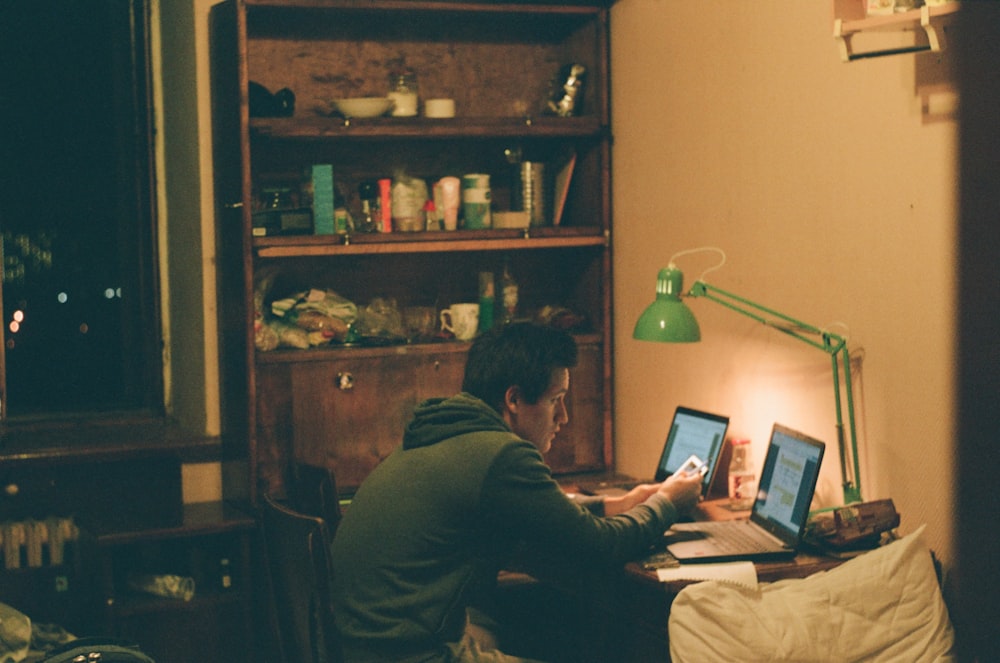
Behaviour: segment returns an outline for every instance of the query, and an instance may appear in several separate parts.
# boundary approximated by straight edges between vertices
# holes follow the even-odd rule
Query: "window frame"
[[[136,324],[123,326],[122,337],[126,346],[142,355],[135,373],[119,373],[124,391],[140,390],[142,396],[131,404],[120,402],[107,406],[70,411],[41,411],[13,414],[9,411],[6,346],[6,327],[0,329],[0,423],[5,428],[34,428],[51,425],[59,427],[75,422],[104,423],[166,421],[164,361],[164,331],[162,318],[158,204],[156,173],[157,153],[155,119],[152,0],[101,0],[113,18],[115,34],[128,34],[128,43],[116,44],[113,74],[116,83],[121,83],[124,102],[115,104],[116,114],[110,123],[118,138],[116,158],[119,175],[116,182],[129,182],[127,194],[116,198],[119,202],[115,218],[120,234],[119,257],[137,283]],[[0,307],[3,303],[3,291],[0,287]]]

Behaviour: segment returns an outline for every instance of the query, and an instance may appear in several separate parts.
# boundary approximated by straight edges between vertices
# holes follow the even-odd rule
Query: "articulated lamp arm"
[[[862,501],[858,449],[855,421],[849,351],[844,337],[805,323],[706,283],[700,277],[685,296],[705,298],[830,354],[832,368],[838,448],[844,499],[847,504]],[[658,275],[655,300],[643,311],[635,325],[633,337],[640,340],[670,343],[696,342],[700,340],[700,328],[692,312],[682,300],[683,286],[683,273],[675,267],[672,258],[669,266],[660,270]],[[847,408],[847,428],[845,432],[841,394],[841,373]]]
[[[836,423],[844,500],[845,504],[862,501],[857,439],[855,422],[849,351],[846,338],[800,321],[699,280],[693,284],[687,296],[707,299],[795,338],[829,354],[831,358],[835,404]],[[847,430],[845,435],[841,395],[841,367],[843,371],[843,381],[847,410]],[[847,458],[849,442],[850,459]]]

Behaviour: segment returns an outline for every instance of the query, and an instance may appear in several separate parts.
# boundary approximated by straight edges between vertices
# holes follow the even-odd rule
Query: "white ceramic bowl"
[[[336,109],[344,116],[350,118],[368,118],[377,117],[383,115],[391,109],[394,103],[392,99],[380,97],[360,97],[356,98],[335,99],[332,102]]]

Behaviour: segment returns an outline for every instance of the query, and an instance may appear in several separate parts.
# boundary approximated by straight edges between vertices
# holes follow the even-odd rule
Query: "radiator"
[[[61,566],[64,562],[67,543],[77,541],[79,537],[79,530],[71,517],[51,517],[43,520],[29,519],[14,521],[5,521],[0,524],[0,545],[3,551],[3,568],[7,570],[23,568],[40,568],[44,566]]]

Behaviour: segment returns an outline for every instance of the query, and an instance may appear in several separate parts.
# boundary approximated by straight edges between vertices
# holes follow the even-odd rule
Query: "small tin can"
[[[526,161],[519,163],[519,177],[515,191],[514,205],[520,210],[528,213],[530,227],[544,226],[546,220],[544,198],[544,164],[539,162]]]
[[[464,229],[483,229],[492,228],[490,176],[486,174],[469,174],[462,177],[462,197],[464,220]]]

